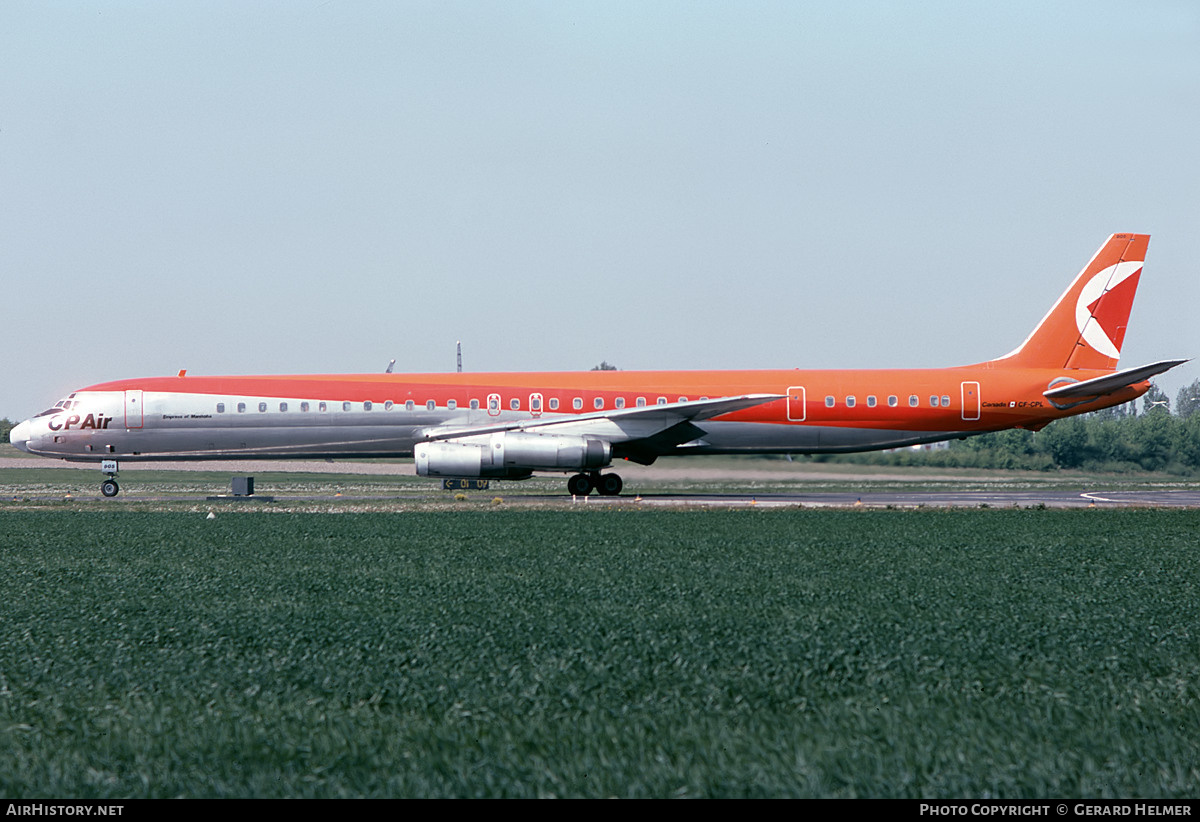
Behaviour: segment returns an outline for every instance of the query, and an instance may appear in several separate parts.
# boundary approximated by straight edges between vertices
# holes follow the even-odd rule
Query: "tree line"
[[[1078,469],[1109,471],[1162,471],[1184,475],[1200,473],[1200,379],[1180,389],[1173,406],[1166,395],[1155,385],[1138,401],[1057,421],[1038,432],[1013,429],[951,441],[949,448],[937,450],[898,449],[890,452],[842,456],[838,460],[879,464],[1035,470]]]

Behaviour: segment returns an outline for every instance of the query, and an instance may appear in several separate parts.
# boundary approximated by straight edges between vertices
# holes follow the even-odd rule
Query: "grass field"
[[[1200,512],[1151,510],[677,511],[618,509],[517,510],[476,507],[400,514],[302,514],[243,511],[149,513],[128,509],[0,511],[0,794],[7,797],[438,796],[609,796],[1192,797],[1200,794],[1200,564],[1197,557]]]

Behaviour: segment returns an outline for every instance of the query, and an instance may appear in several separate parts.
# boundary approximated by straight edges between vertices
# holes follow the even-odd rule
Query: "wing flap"
[[[766,394],[749,394],[737,396],[592,412],[582,414],[534,417],[473,426],[444,426],[432,427],[419,432],[417,439],[421,441],[447,440],[508,431],[541,431],[577,435],[593,436],[613,442],[624,442],[650,438],[681,423],[709,419],[775,401],[786,399],[786,395]]]

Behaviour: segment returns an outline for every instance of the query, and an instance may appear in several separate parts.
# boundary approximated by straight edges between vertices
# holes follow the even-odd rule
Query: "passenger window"
[[[615,400],[615,406],[618,410],[625,407],[625,399],[622,397],[620,397]]]
[[[407,400],[405,403],[405,411],[413,411],[415,407],[414,400]]]
[[[549,408],[552,412],[558,410],[559,406],[559,402],[558,398],[550,398],[548,402],[549,404]]]
[[[452,399],[448,401],[447,406],[448,409],[453,410],[457,408],[457,401]]]
[[[300,406],[301,412],[307,412],[310,410],[310,406],[309,402],[302,402]]]
[[[372,401],[364,401],[363,408],[364,411],[368,411],[372,410],[373,406]]]
[[[943,407],[950,407],[950,397],[947,395],[943,395],[941,399],[941,403]]]
[[[347,412],[351,411],[352,405],[350,401],[344,401],[342,405],[343,411]]]
[[[429,411],[433,411],[436,409],[436,405],[435,401],[431,399],[426,402],[426,409]]]
[[[646,397],[637,397],[636,402],[636,406],[640,408],[646,406]]]
[[[519,400],[516,398],[510,399],[510,409],[515,411],[519,410],[520,406]]]
[[[386,400],[384,406],[384,410],[390,410],[395,406],[392,400]],[[306,410],[305,408],[301,410]]]
[[[288,405],[286,402],[282,402],[279,404],[279,408],[280,412],[286,412],[288,409]]]
[[[573,408],[576,410],[581,410],[583,407],[583,402],[582,398],[577,397],[573,399]]]
[[[667,398],[661,396],[657,398],[656,403],[658,405],[664,405],[668,404]]]
[[[939,403],[939,398],[935,395],[930,395],[929,402],[931,407],[938,407]]]
[[[845,400],[845,403],[848,408],[853,408],[856,404],[856,397],[852,395],[848,395]]]
[[[687,397],[686,396],[682,396],[677,400],[681,403],[687,402],[689,401]]]
[[[259,412],[267,412],[267,403],[261,401],[258,406]]]
[[[225,413],[225,403],[217,403],[216,409],[218,413]]]
[[[479,399],[471,399],[469,405],[472,410],[479,410]]]
[[[322,400],[319,404],[319,412],[327,412],[328,408],[327,407],[327,403]]]
[[[826,396],[825,401],[825,406],[828,408],[833,408],[835,405],[835,398],[832,396]]]
[[[604,400],[601,396],[594,399],[594,408],[598,410],[603,409],[604,405]]]
[[[898,397],[895,395],[888,395],[887,402],[889,407],[896,407],[898,404]]]
[[[237,409],[238,413],[244,413],[247,407],[245,402],[239,402],[237,405]]]
[[[868,395],[867,400],[867,407],[876,407],[877,403],[877,399],[875,395]]]
[[[910,407],[914,407],[914,408],[919,406],[919,397],[916,395],[910,395],[908,402]]]

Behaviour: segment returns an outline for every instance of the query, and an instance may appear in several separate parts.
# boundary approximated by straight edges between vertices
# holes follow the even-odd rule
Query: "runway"
[[[928,491],[905,493],[891,492],[781,493],[759,494],[651,494],[617,498],[617,502],[661,506],[722,506],[880,508],[1036,508],[1158,507],[1167,508],[1200,508],[1200,490],[1151,489],[1134,491],[1015,491],[959,492]],[[614,499],[589,497],[585,504],[609,504]]]
[[[1172,477],[1118,478],[1110,484],[1085,478],[1076,487],[1038,475],[1016,476],[1004,473],[922,472],[859,468],[852,466],[771,463],[710,464],[699,461],[628,470],[625,493],[617,497],[572,497],[543,482],[544,492],[533,484],[494,481],[490,490],[467,492],[467,500],[502,500],[506,505],[567,506],[633,506],[695,508],[732,507],[897,508],[1118,508],[1123,507],[1200,508],[1200,484]],[[110,500],[99,496],[97,466],[25,457],[0,458],[0,469],[61,468],[75,500],[95,499],[109,505],[136,502],[202,502],[229,492],[227,483],[200,490],[193,483],[169,489],[161,482],[144,482],[137,477],[144,471],[179,472],[180,476],[195,472],[258,475],[257,497],[246,499],[222,498],[230,502],[265,502],[268,495],[276,505],[327,503],[332,505],[441,503],[455,500],[454,492],[441,490],[439,480],[415,481],[412,462],[242,461],[122,464],[122,494]],[[3,498],[15,502],[62,501],[65,493],[59,488],[20,483],[21,471],[15,471],[5,485]],[[376,478],[373,484],[325,491],[287,478],[296,473],[355,475]],[[379,483],[379,476],[396,476],[395,490]]]
[[[615,497],[517,493],[498,488],[460,495],[438,489],[414,492],[411,488],[389,493],[353,491],[323,492],[284,490],[267,487],[248,497],[234,497],[224,488],[205,493],[162,493],[161,489],[124,489],[119,497],[107,500],[97,492],[74,494],[50,491],[9,492],[12,503],[38,503],[93,500],[100,504],[120,506],[135,503],[211,503],[252,506],[262,504],[286,507],[301,505],[327,505],[332,509],[366,506],[372,510],[463,502],[491,502],[513,507],[569,508],[583,506],[594,508],[673,508],[684,509],[727,508],[823,508],[911,510],[915,509],[986,508],[1112,508],[1200,509],[1200,490],[1083,491],[911,492],[720,493],[630,493]]]

